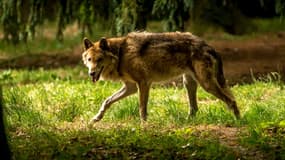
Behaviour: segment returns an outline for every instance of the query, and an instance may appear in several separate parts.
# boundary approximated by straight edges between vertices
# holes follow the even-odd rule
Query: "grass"
[[[8,57],[8,58],[29,54],[39,54],[46,53],[48,52],[49,54],[56,53],[69,53],[73,51],[74,47],[81,43],[82,39],[78,36],[73,36],[75,37],[70,37],[66,38],[63,42],[60,42],[54,39],[50,39],[46,37],[37,37],[37,39],[33,41],[29,41],[26,43],[21,43],[15,46],[4,41],[0,41],[0,57]]]
[[[280,19],[281,18],[267,19],[262,19],[258,18],[260,19],[253,19],[252,21],[254,25],[255,25],[257,30],[254,32],[258,33],[269,32],[273,32],[284,31],[285,29],[285,21]]]
[[[57,34],[57,25],[53,23],[47,23],[38,27],[36,35],[33,40],[30,36],[26,43],[22,42],[16,45],[2,41],[1,32],[0,30],[0,58],[11,58],[23,55],[31,54],[35,55],[36,54],[57,54],[72,53],[76,48],[83,47],[79,44],[82,44],[83,38],[80,30],[77,23],[68,25],[64,31],[64,38],[62,42],[56,39],[55,35]],[[86,34],[85,36],[95,41],[101,37],[111,35],[108,31],[98,25],[93,25],[94,34],[92,35]]]
[[[118,83],[102,82],[92,84],[87,76],[85,68],[75,67],[50,70],[1,70],[0,81],[3,86],[4,109],[7,125],[8,136],[14,159],[151,159],[238,159],[257,158],[253,155],[258,154],[261,159],[271,158],[280,159],[285,159],[285,145],[284,130],[285,110],[284,106],[285,98],[284,84],[279,81],[274,81],[269,78],[265,81],[256,80],[253,84],[236,85],[232,87],[242,114],[241,120],[235,120],[234,116],[225,107],[223,103],[200,88],[198,90],[198,99],[199,110],[195,118],[187,119],[188,104],[186,96],[186,91],[182,88],[155,86],[151,91],[148,109],[148,123],[140,124],[138,109],[137,94],[116,103],[108,110],[103,120],[92,126],[86,123],[95,115],[104,99],[122,86]],[[199,126],[215,126],[218,130],[198,130]],[[237,135],[232,136],[226,131],[231,128],[238,130]],[[235,143],[236,148],[228,144],[227,140]],[[222,134],[220,130],[225,130],[226,135]],[[245,151],[237,148],[244,148]]]

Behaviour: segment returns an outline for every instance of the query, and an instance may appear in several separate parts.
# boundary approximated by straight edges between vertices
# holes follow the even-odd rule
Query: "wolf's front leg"
[[[196,112],[198,111],[197,100],[197,87],[198,87],[197,83],[193,77],[189,74],[184,74],[183,77],[183,83],[187,91],[188,98],[189,108],[188,116],[189,118],[195,116]]]
[[[119,100],[128,96],[132,94],[136,93],[137,89],[136,85],[133,83],[124,83],[124,86],[118,91],[111,96],[106,99],[102,104],[98,113],[91,119],[90,123],[93,123],[99,121],[103,118],[105,112],[111,105],[112,104]]]
[[[142,122],[145,122],[147,119],[147,106],[149,94],[149,90],[150,90],[151,83],[145,82],[143,81],[138,84],[139,92],[139,101],[140,105],[139,103],[140,117]]]

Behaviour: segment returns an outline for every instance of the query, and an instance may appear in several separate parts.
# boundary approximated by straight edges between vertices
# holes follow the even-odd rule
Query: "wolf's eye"
[[[90,56],[87,60],[88,61],[90,62],[91,60]]]

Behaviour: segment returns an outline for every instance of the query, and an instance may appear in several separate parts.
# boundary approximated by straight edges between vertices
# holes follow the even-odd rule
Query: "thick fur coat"
[[[124,86],[117,92],[104,101],[97,115],[92,120],[92,122],[99,121],[103,116],[106,110],[115,102],[134,93],[139,90],[140,114],[142,120],[146,120],[147,112],[147,104],[150,86],[154,82],[166,81],[177,76],[183,76],[184,83],[188,93],[189,105],[189,115],[195,115],[198,109],[196,97],[197,85],[198,83],[207,91],[226,103],[229,108],[232,109],[236,117],[239,118],[240,114],[235,100],[226,83],[223,72],[222,60],[219,54],[210,46],[200,38],[189,33],[173,32],[163,33],[133,32],[124,37],[108,38],[103,38],[99,41],[94,43],[87,39],[84,39],[84,44],[85,50],[82,56],[84,64],[88,67],[90,76],[95,83],[99,79],[119,81],[123,82]]]

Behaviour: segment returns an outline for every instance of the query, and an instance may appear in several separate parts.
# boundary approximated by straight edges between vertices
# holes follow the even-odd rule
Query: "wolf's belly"
[[[166,69],[156,70],[156,69],[149,71],[148,77],[154,82],[162,82],[170,80],[178,77],[186,73],[190,73],[192,72],[188,69],[174,68],[170,68],[166,67],[164,67],[169,69]]]

